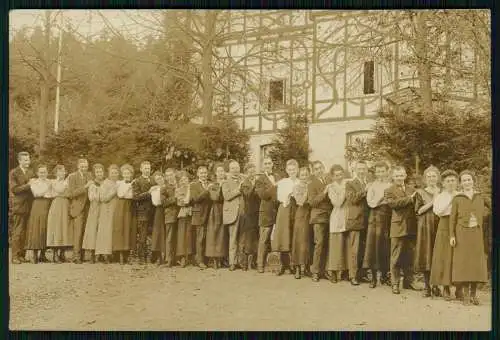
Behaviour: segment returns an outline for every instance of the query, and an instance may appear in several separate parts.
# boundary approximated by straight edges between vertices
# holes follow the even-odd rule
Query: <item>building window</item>
[[[284,80],[271,80],[269,83],[268,106],[268,111],[274,111],[282,109],[284,105],[285,101],[285,91]]]
[[[375,93],[374,84],[374,62],[373,60],[371,61],[366,61],[364,64],[364,72],[363,93],[366,94],[371,94]]]
[[[259,158],[260,164],[260,169],[263,169],[263,162],[266,157],[269,157],[269,153],[272,147],[272,144],[268,144],[260,146],[260,160]]]

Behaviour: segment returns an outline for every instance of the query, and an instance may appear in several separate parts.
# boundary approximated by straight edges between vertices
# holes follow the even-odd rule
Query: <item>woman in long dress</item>
[[[66,178],[66,171],[64,165],[57,165],[54,170],[57,179],[52,180],[52,196],[54,196],[48,213],[47,228],[47,248],[53,248],[53,262],[58,263],[62,262],[65,258],[64,253],[66,249],[71,247],[73,237],[72,228],[69,227],[69,200],[67,195],[68,187],[68,182]]]
[[[101,202],[100,201],[100,187],[105,177],[105,170],[103,165],[99,164],[93,165],[94,179],[88,189],[88,196],[90,204],[86,222],[85,231],[82,245],[82,249],[90,252],[90,262],[95,264],[95,255],[96,241]]]
[[[30,187],[34,197],[27,225],[26,240],[25,249],[33,251],[33,263],[38,263],[41,257],[43,257],[43,253],[46,248],[47,236],[47,222],[49,210],[51,202],[51,193],[52,195],[51,181],[47,179],[48,175],[47,165],[39,165],[37,169],[37,178],[30,180]]]
[[[447,300],[451,300],[450,287],[452,283],[451,278],[452,249],[449,238],[450,232],[449,224],[453,197],[457,194],[458,174],[452,170],[446,170],[441,174],[443,191],[435,197],[433,204],[433,211],[439,218],[434,245],[432,257],[432,262],[429,283],[434,287],[431,292],[433,296],[440,296],[441,292],[437,286],[443,286],[442,296]],[[460,294],[457,290],[458,296],[456,297],[460,298]]]
[[[329,230],[329,243],[327,249],[327,256],[326,267],[331,283],[337,283],[341,278],[342,274],[347,268],[347,238],[345,222],[346,222],[345,195],[345,172],[342,166],[338,165],[333,165],[330,171],[332,181],[328,188],[328,196],[333,206],[330,217]]]
[[[117,182],[119,178],[119,167],[113,163],[108,169],[108,178],[104,180],[99,188],[99,195],[101,204],[96,239],[95,254],[106,263],[110,263],[111,261],[113,246],[113,218],[116,205],[118,199],[117,196]]]
[[[296,203],[296,208],[293,226],[292,241],[291,262],[295,267],[295,278],[299,280],[309,264],[310,254],[310,247],[311,229],[309,223],[311,209],[307,201],[308,187],[310,180],[310,173],[308,167],[303,167],[299,169],[299,181],[295,186],[292,194]]]
[[[250,163],[246,167],[246,177],[241,185],[241,192],[243,196],[244,206],[242,220],[239,229],[239,247],[241,255],[241,263],[243,270],[249,270],[255,265],[258,247],[259,233],[259,227],[258,223],[260,203],[260,199],[255,190],[256,174],[256,169],[255,165]]]
[[[375,171],[375,180],[368,186],[367,195],[367,203],[370,209],[369,213],[366,244],[363,262],[363,268],[370,270],[371,274],[370,288],[375,288],[377,283],[382,284],[388,281],[390,250],[390,245],[389,234],[391,215],[391,210],[384,199],[384,193],[391,185],[388,176],[389,166],[384,162],[379,162],[374,165]]]
[[[277,184],[277,198],[280,204],[277,213],[275,227],[271,236],[271,243],[272,251],[279,253],[280,259],[280,265],[277,274],[278,276],[284,274],[286,267],[291,270],[289,254],[291,250],[293,223],[294,223],[296,206],[295,200],[292,196],[293,192],[293,188],[297,185],[299,181],[297,177],[299,167],[297,161],[293,159],[287,161],[286,166],[286,170],[288,177],[280,180]]]
[[[190,186],[188,174],[182,170],[179,175],[179,184],[176,190],[177,205],[180,207],[178,215],[177,243],[176,246],[176,255],[179,259],[179,263],[181,267],[185,267],[194,251],[194,242],[193,231],[191,227],[191,218],[192,214],[190,202]]]
[[[433,210],[433,204],[435,197],[441,192],[438,186],[439,180],[439,171],[435,166],[431,166],[424,171],[423,178],[425,184],[425,188],[417,190],[415,198],[415,209],[417,216],[417,236],[414,256],[414,268],[415,272],[421,272],[424,276],[424,287],[423,296],[427,297],[431,296],[430,276],[430,272],[432,264],[432,256],[439,219],[435,214]]]
[[[214,168],[215,170],[215,181],[210,184],[209,191],[212,202],[211,208],[208,219],[206,241],[205,255],[212,263],[213,269],[218,269],[221,265],[222,259],[228,255],[229,234],[223,224],[222,217],[223,206],[224,200],[221,189],[223,181],[226,179],[226,173],[223,164],[216,164]]]
[[[465,170],[459,175],[462,191],[453,198],[450,219],[450,244],[453,248],[452,267],[452,281],[456,286],[459,291],[463,291],[463,303],[467,305],[470,304],[479,305],[479,301],[476,294],[477,290],[477,284],[487,282],[488,278],[487,265],[487,261],[484,246],[483,219],[487,214],[490,204],[479,192],[474,190],[475,176],[471,171]]]
[[[133,173],[133,168],[128,164],[126,164],[121,167],[121,171],[123,180],[117,182],[117,195],[118,199],[116,205],[113,217],[113,251],[120,255],[120,264],[127,264],[133,235],[134,216],[132,183]]]
[[[152,255],[151,262],[159,265],[163,265],[165,261],[165,219],[164,208],[161,194],[162,190],[165,186],[165,180],[162,173],[160,171],[156,171],[153,175],[155,185],[151,187],[150,191],[152,203],[154,208],[153,225],[151,244]]]

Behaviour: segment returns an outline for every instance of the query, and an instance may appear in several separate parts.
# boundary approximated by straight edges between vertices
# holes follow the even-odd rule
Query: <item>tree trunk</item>
[[[216,15],[218,14],[212,10],[207,10],[205,13],[205,35],[206,41],[203,50],[201,71],[202,75],[202,86],[203,90],[202,103],[202,109],[203,123],[208,124],[212,121],[213,101],[212,65],[212,56],[215,33]]]
[[[50,45],[50,31],[51,27],[50,16],[50,12],[46,10],[45,17],[45,51],[43,71],[42,70],[43,76],[40,83],[39,122],[39,153],[40,159],[43,159],[45,154],[45,147],[47,135],[47,118],[49,107],[49,79]]]
[[[419,86],[421,98],[421,106],[423,114],[432,112],[432,99],[431,76],[431,65],[428,56],[429,45],[427,41],[429,37],[429,31],[426,24],[428,13],[425,11],[418,11],[416,15],[416,42],[415,46],[416,50],[417,67]]]

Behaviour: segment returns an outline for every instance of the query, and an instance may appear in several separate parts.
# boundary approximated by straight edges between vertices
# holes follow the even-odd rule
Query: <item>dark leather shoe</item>
[[[375,288],[376,286],[376,280],[372,280],[371,282],[370,280],[369,287],[370,288]]]
[[[319,279],[319,274],[313,274],[312,277],[312,281],[315,282],[319,282],[320,278]]]
[[[73,259],[72,263],[73,262],[75,264],[82,264],[82,260],[77,258],[78,259]]]
[[[417,291],[421,291],[422,289],[418,287],[413,283],[407,283],[403,285],[404,290],[405,289]]]
[[[280,276],[284,274],[285,270],[284,268],[280,267],[278,271],[276,273],[277,276]]]
[[[400,294],[399,286],[395,285],[393,285],[392,288],[392,293],[395,294]]]
[[[432,286],[431,293],[433,297],[441,297],[442,295],[440,290],[439,287],[435,286],[433,288]]]
[[[351,285],[356,286],[360,285],[360,284],[357,279],[354,278],[350,280]]]
[[[231,271],[235,271],[236,270],[236,266],[234,265],[230,265],[229,271],[230,270]]]

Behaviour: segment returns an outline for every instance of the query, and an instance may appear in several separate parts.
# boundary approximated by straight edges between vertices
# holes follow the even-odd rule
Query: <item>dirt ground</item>
[[[457,301],[446,302],[441,299],[421,298],[420,292],[402,291],[401,296],[393,295],[388,286],[371,289],[365,284],[354,288],[347,282],[333,284],[325,280],[315,283],[309,278],[295,279],[290,274],[278,277],[269,272],[260,275],[255,271],[246,272],[240,271],[230,272],[226,269],[166,268],[149,265],[60,264],[26,264],[10,266],[10,330],[25,330],[416,330],[489,330],[491,326],[491,294],[480,291],[481,306],[464,306]]]

